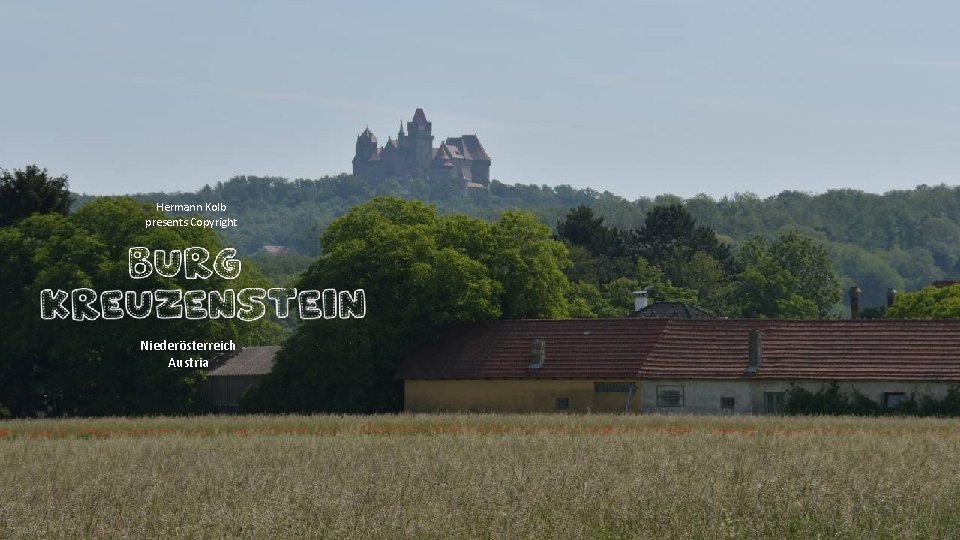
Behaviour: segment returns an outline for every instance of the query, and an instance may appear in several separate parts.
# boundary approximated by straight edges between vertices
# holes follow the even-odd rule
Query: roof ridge
[[[642,378],[649,360],[653,357],[664,347],[664,339],[668,330],[672,330],[674,326],[680,326],[680,323],[687,322],[673,319],[645,319],[648,320],[663,320],[662,326],[657,334],[653,344],[646,353],[645,357],[641,359],[638,375]]]

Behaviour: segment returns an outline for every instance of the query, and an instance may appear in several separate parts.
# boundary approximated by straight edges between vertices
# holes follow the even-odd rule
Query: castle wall
[[[474,160],[471,165],[471,177],[473,182],[484,184],[484,185],[488,185],[490,180],[489,176],[490,162],[489,160]]]
[[[376,159],[375,161],[369,161],[354,163],[354,175],[372,182],[381,181],[384,177],[383,163]]]

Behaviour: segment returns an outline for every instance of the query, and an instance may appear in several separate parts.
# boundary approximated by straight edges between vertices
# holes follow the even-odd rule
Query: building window
[[[657,403],[658,407],[684,407],[684,397],[683,386],[657,386]]]
[[[594,393],[629,393],[635,390],[635,383],[625,382],[594,382]]]
[[[735,397],[720,397],[720,408],[726,410],[733,410],[735,407]]]
[[[786,392],[764,392],[765,414],[783,414],[785,410]]]
[[[883,403],[885,408],[890,409],[895,409],[900,403],[906,399],[904,392],[883,392]]]
[[[557,397],[555,403],[555,408],[558,410],[568,410],[570,407],[570,401],[568,397]]]

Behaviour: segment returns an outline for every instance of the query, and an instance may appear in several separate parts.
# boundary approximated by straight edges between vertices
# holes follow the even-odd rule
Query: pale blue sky
[[[833,187],[854,187],[876,192],[928,183],[960,184],[960,7],[954,2],[731,1],[543,2],[163,2],[33,2],[0,0],[0,167],[9,169],[35,163],[70,176],[73,191],[93,193],[190,190],[239,174],[314,178],[349,170],[356,136],[367,124],[383,142],[418,107],[424,108],[438,138],[476,132],[492,157],[491,176],[505,182],[561,184],[612,191],[630,198],[661,193],[722,195],[746,191],[767,195],[787,189],[821,192]]]

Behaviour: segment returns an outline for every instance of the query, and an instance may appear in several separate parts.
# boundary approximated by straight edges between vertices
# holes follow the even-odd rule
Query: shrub
[[[842,415],[873,416],[891,414],[910,416],[960,416],[960,387],[951,387],[941,401],[926,394],[917,398],[913,396],[900,402],[893,410],[889,409],[855,390],[849,395],[841,392],[837,381],[833,381],[814,392],[793,385],[787,394],[785,409],[786,414],[809,415]]]

